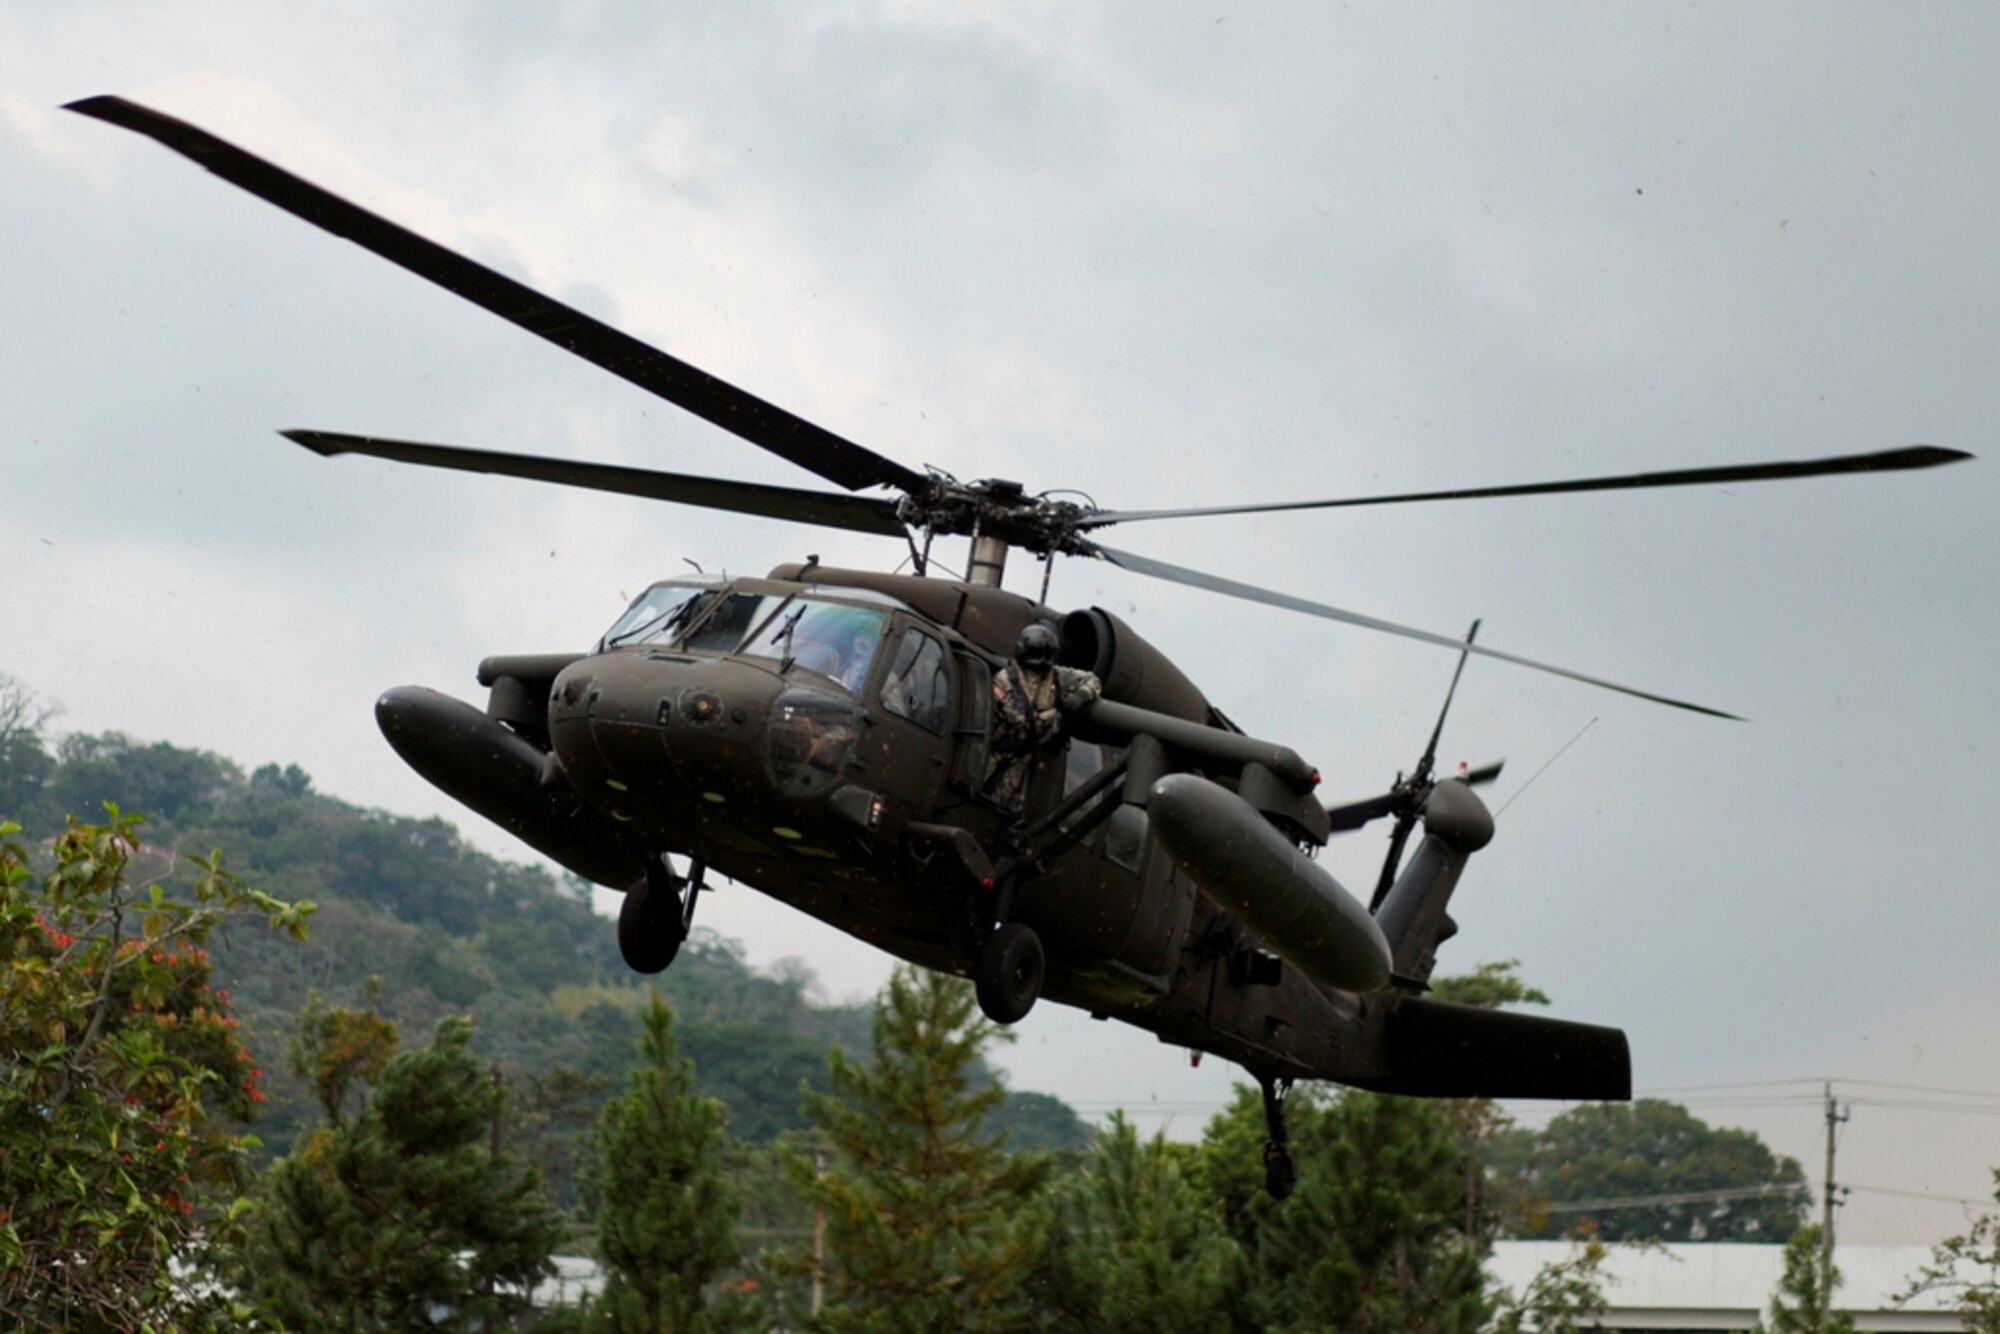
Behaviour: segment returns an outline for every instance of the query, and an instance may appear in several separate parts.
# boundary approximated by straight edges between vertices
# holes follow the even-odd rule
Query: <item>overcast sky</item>
[[[327,793],[408,814],[444,813],[501,856],[528,851],[425,786],[379,739],[369,707],[386,685],[427,683],[477,701],[482,655],[585,647],[645,583],[700,564],[753,573],[815,551],[830,563],[894,565],[894,542],[517,483],[310,456],[271,433],[290,425],[352,430],[810,486],[817,480],[223,184],[145,139],[56,110],[72,98],[114,92],[188,119],[906,464],[1079,490],[1116,509],[1343,495],[1858,452],[1923,441],[1987,454],[2000,400],[1999,12],[1986,5],[1540,6],[843,5],[0,3],[0,668],[67,706],[62,722],[304,766]],[[2000,916],[1991,837],[1999,460],[1924,474],[1129,526],[1114,545],[1448,634],[1483,616],[1482,642],[1749,716],[1723,724],[1495,663],[1470,668],[1445,741],[1445,762],[1506,757],[1498,837],[1461,884],[1445,971],[1515,956],[1563,1016],[1626,1027],[1641,1091],[1830,1077],[1989,1093],[1983,1114],[1860,1104],[1841,1141],[1841,1177],[1873,1188],[1986,1198],[2000,1153]],[[1453,666],[1449,653],[1067,562],[1050,600],[1112,608],[1169,653],[1249,732],[1291,744],[1326,772],[1328,800],[1372,794],[1417,758]],[[1193,1135],[1236,1072],[1050,1005],[1020,1025],[1012,1081]],[[704,902],[701,918],[764,960],[803,955],[835,998],[871,993],[890,961],[741,887]],[[1684,1094],[1711,1121],[1752,1126],[1819,1175],[1820,1117],[1807,1082],[1762,1106],[1732,1088]],[[1851,1197],[1844,1238],[1927,1242],[1963,1225],[1959,1207],[1872,1191]],[[1383,851],[1377,830],[1340,840],[1324,863],[1365,893]],[[1032,594],[1039,570],[1018,556],[1009,585]],[[1877,1101],[1936,1097],[1853,1083]]]

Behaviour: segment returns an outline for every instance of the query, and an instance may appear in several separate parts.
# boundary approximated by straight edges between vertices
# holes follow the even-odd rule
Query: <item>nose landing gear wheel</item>
[[[1031,928],[1011,921],[995,928],[982,946],[975,964],[974,977],[977,999],[984,1014],[995,1023],[1012,1024],[1027,1016],[1038,998],[1045,974],[1045,955],[1039,938]]]
[[[699,887],[675,875],[663,857],[648,858],[646,876],[628,889],[618,917],[618,941],[621,955],[629,968],[641,974],[656,974],[670,966],[688,934],[694,899]]]

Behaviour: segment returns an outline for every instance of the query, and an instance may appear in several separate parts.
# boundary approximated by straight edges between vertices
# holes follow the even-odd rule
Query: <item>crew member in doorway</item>
[[[1056,666],[1057,636],[1048,625],[1037,622],[1026,627],[1018,638],[1013,659],[993,677],[993,725],[984,789],[988,798],[1010,809],[1020,809],[1037,755],[1056,746],[1066,732],[1068,716],[1096,701],[1102,693],[1101,681],[1090,671]]]

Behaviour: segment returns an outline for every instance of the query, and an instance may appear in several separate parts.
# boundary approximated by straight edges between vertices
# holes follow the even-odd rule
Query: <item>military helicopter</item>
[[[1496,650],[1465,636],[1439,635],[1111,548],[1095,535],[1116,524],[1206,516],[1761,480],[1932,467],[1971,456],[1923,444],[1867,454],[1406,494],[1159,510],[1101,510],[995,478],[963,482],[935,469],[913,471],[328,192],[195,126],[117,97],[89,97],[68,108],[150,137],[229,181],[842,488],[820,491],[311,430],[283,432],[305,448],[594,489],[889,537],[907,544],[913,575],[786,563],[762,578],[679,577],[652,584],[588,651],[489,657],[477,668],[485,709],[415,686],[381,695],[377,722],[397,752],[430,782],[582,877],[625,893],[617,930],[624,961],[650,974],[674,961],[711,872],[753,887],[908,961],[971,978],[991,1020],[1018,1023],[1042,996],[1239,1063],[1260,1082],[1267,1119],[1266,1186],[1282,1199],[1296,1181],[1282,1112],[1294,1080],[1317,1079],[1405,1095],[1629,1099],[1630,1051],[1619,1029],[1447,1004],[1425,996],[1437,948],[1457,930],[1446,909],[1467,862],[1495,833],[1475,790],[1497,767],[1438,777],[1435,750],[1466,659],[1484,656],[1714,717],[1734,715]],[[1246,736],[1160,651],[1109,610],[1047,606],[1054,557],[1098,559],[1140,575],[1431,643],[1460,655],[1444,707],[1417,766],[1381,796],[1328,808],[1315,794],[1322,775],[1288,746]],[[1006,691],[1010,658],[1036,625],[1052,630],[1057,664],[1094,673],[1102,690],[1032,762],[1018,793],[995,795],[995,687]],[[1330,836],[1393,815],[1389,853],[1366,906],[1312,859]],[[1017,548],[1045,560],[1038,599],[1001,588],[1007,557]],[[931,546],[940,536],[971,540],[966,579],[932,575]],[[1425,836],[1405,865],[1406,842],[1420,821]]]

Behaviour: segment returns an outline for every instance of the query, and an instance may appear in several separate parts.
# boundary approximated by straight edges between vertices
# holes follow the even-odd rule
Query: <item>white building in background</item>
[[[1768,1311],[1783,1272],[1783,1245],[1728,1243],[1681,1243],[1654,1247],[1609,1245],[1601,1273],[1608,1308],[1600,1327],[1609,1334],[1644,1331],[1650,1334],[1753,1330]],[[1844,1281],[1835,1296],[1836,1309],[1853,1313],[1858,1334],[1898,1334],[1905,1331],[1962,1331],[1948,1294],[1928,1293],[1898,1305],[1896,1298],[1932,1257],[1926,1246],[1840,1246],[1835,1261]],[[1544,1266],[1576,1254],[1571,1242],[1497,1241],[1484,1268],[1490,1279],[1520,1294]],[[556,1256],[556,1274],[536,1287],[532,1298],[537,1309],[576,1306],[594,1298],[603,1286],[602,1270],[590,1257]]]
[[[1748,1331],[1767,1313],[1783,1273],[1783,1245],[1728,1243],[1681,1243],[1649,1248],[1611,1245],[1601,1271],[1608,1309],[1601,1323],[1605,1331]],[[1864,1333],[1900,1331],[1961,1331],[1950,1294],[1926,1293],[1900,1305],[1896,1299],[1932,1257],[1929,1246],[1842,1246],[1834,1259],[1843,1281],[1835,1296],[1835,1309],[1853,1313],[1857,1330]],[[1489,1276],[1519,1294],[1542,1267],[1575,1254],[1570,1242],[1498,1241],[1485,1267]]]

